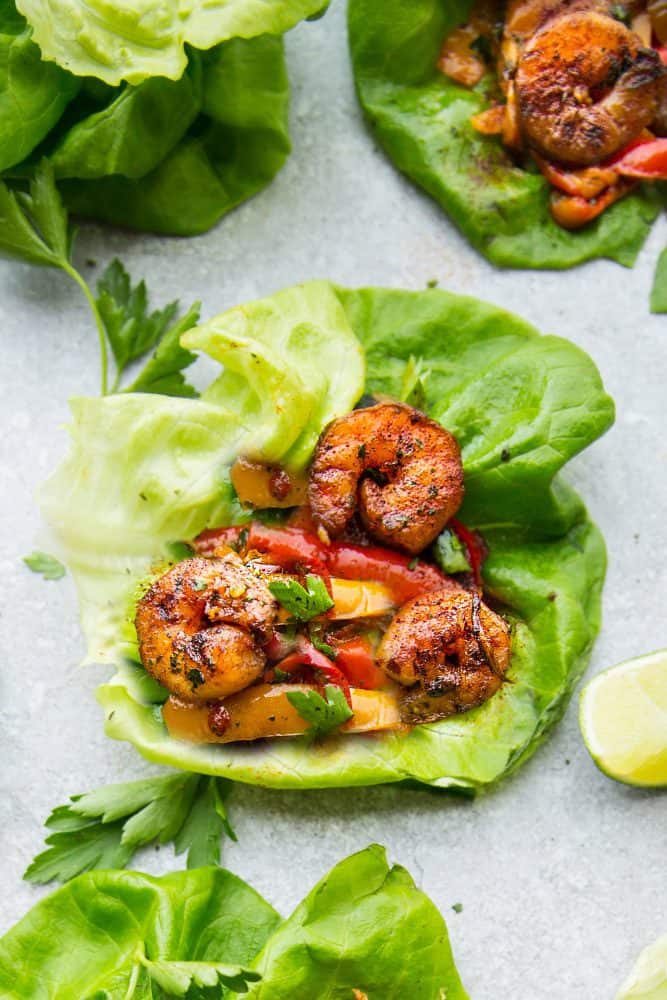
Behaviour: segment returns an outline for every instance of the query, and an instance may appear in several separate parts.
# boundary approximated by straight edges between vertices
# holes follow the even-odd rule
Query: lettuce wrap
[[[7,1000],[122,1000],[146,998],[245,996],[259,1000],[320,1000],[324,996],[346,1000],[365,994],[368,1000],[404,1000],[407,996],[428,1000],[466,1000],[467,996],[456,970],[444,920],[431,901],[415,885],[405,868],[388,865],[383,847],[374,845],[342,861],[313,889],[289,918],[283,921],[269,903],[243,881],[222,868],[200,868],[155,878],[135,872],[115,871],[86,873],[38,903],[0,942],[0,991]]]
[[[604,543],[576,493],[559,477],[560,468],[613,423],[614,407],[589,356],[567,340],[538,334],[528,323],[491,305],[443,291],[347,290],[318,280],[233,309],[182,335],[182,346],[205,353],[225,367],[196,400],[132,393],[72,401],[71,451],[42,491],[41,504],[55,535],[56,554],[68,564],[76,582],[90,661],[116,665],[117,675],[98,690],[110,737],[132,742],[147,759],[170,766],[264,786],[298,788],[415,781],[442,788],[483,789],[518,767],[535,749],[562,712],[585,664],[600,623],[600,598],[606,563]],[[156,566],[168,562],[172,542],[192,539],[205,528],[243,522],[252,516],[239,505],[230,481],[230,466],[239,454],[296,469],[307,467],[317,437],[331,419],[349,411],[365,391],[399,397],[417,368],[425,398],[424,409],[458,437],[465,471],[466,496],[460,516],[468,527],[482,532],[490,553],[484,565],[484,590],[512,623],[512,660],[506,685],[490,701],[468,713],[414,728],[408,735],[337,736],[309,749],[301,739],[272,740],[262,744],[217,746],[180,742],[168,736],[159,708],[167,695],[140,666],[133,622],[137,597]]]
[[[645,185],[604,212],[596,221],[576,232],[564,230],[552,219],[549,209],[549,184],[538,171],[518,168],[498,138],[483,136],[470,125],[470,117],[488,107],[488,78],[471,90],[446,78],[436,67],[439,52],[447,33],[467,19],[473,0],[415,0],[408,5],[398,0],[349,0],[349,37],[358,96],[375,135],[397,167],[439,203],[475,248],[497,266],[521,268],[568,268],[599,256],[632,266],[665,197],[656,185]]]
[[[190,5],[187,16],[175,7],[146,0],[141,4],[91,6],[84,4],[0,0],[0,169],[9,179],[30,176],[41,157],[49,158],[68,208],[83,216],[135,229],[188,236],[207,230],[234,207],[267,185],[283,165],[290,150],[288,130],[288,87],[282,33],[304,18],[320,14],[324,0],[227,0],[214,6],[200,1]]]

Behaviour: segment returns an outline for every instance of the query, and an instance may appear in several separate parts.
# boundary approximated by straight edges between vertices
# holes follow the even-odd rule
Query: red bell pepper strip
[[[291,673],[303,666],[311,667],[326,678],[327,682],[340,687],[350,708],[352,708],[352,702],[349,682],[341,670],[332,663],[323,653],[318,650],[305,637],[299,637],[297,641],[297,649],[275,665],[275,669],[279,670],[285,673]]]
[[[656,138],[649,141],[642,142],[624,150],[615,161],[613,165],[615,170],[622,176],[645,180],[667,180],[667,138]]]
[[[457,519],[453,519],[449,522],[452,529],[460,541],[465,547],[475,583],[478,588],[482,588],[482,577],[481,570],[484,559],[484,555],[482,547],[477,536]]]
[[[454,586],[452,581],[431,564],[414,560],[409,557],[382,547],[352,545],[344,542],[333,542],[325,551],[328,568],[333,576],[351,580],[363,580],[379,582],[386,585],[393,593],[396,603],[400,605],[421,594]]]
[[[293,527],[272,528],[254,521],[244,528],[218,529],[202,533],[194,543],[198,554],[210,554],[221,544],[233,545],[238,543],[241,531],[247,531],[246,547],[268,554],[275,563],[284,569],[290,570],[299,565],[322,577],[331,594],[330,576],[351,580],[383,582],[392,592],[397,605],[401,605],[412,598],[431,591],[458,586],[433,565],[380,546],[364,546],[343,542],[334,542],[326,546],[315,535]]]
[[[370,690],[376,690],[384,686],[387,680],[386,674],[376,665],[371,643],[364,636],[358,636],[335,644],[336,654],[336,665],[344,674],[352,686]]]
[[[242,536],[242,532],[246,532],[245,547],[249,550],[257,550],[270,556],[273,562],[282,569],[289,571],[297,566],[303,566],[306,570],[322,577],[329,593],[331,593],[330,575],[325,563],[323,547],[316,537],[299,529],[287,527],[275,528],[263,525],[256,520],[245,526],[207,530],[200,534],[193,544],[198,554],[211,556],[220,545],[237,546]]]
[[[249,527],[247,542],[247,549],[255,549],[269,554],[274,562],[282,568],[289,571],[298,565],[322,578],[329,593],[332,594],[330,574],[327,568],[322,545],[315,536],[294,528],[271,528],[253,520]]]

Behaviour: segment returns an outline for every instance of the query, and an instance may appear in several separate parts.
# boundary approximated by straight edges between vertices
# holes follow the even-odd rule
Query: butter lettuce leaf
[[[492,262],[503,267],[532,268],[567,268],[593,258],[605,257],[631,267],[661,207],[661,193],[647,184],[606,211],[596,222],[576,232],[566,231],[552,220],[548,204],[549,186],[541,174],[518,168],[497,138],[479,135],[470,124],[470,117],[488,106],[485,81],[472,91],[452,82],[436,69],[439,50],[449,30],[466,20],[471,6],[470,0],[445,3],[440,0],[414,0],[409,5],[399,0],[349,0],[349,36],[358,96],[376,137],[396,166],[439,203],[472,244]]]
[[[157,966],[155,984],[196,973],[210,976],[220,964],[248,967],[281,920],[273,908],[247,884],[222,868],[200,868],[155,878],[134,872],[116,871],[85,873],[41,901],[0,940],[0,994],[8,1000],[121,1000],[155,997],[150,984]]]
[[[611,426],[615,411],[592,360],[573,343],[539,333],[518,317],[476,300],[437,290],[415,293],[379,289],[347,290],[314,281],[233,310],[185,334],[184,347],[204,350],[226,367],[196,401],[133,396],[76,403],[73,451],[44,491],[44,507],[59,542],[55,553],[67,563],[77,581],[90,657],[118,663],[118,674],[99,690],[109,736],[131,741],[150,761],[271,787],[326,787],[412,780],[436,786],[478,790],[500,779],[531,754],[564,708],[584,666],[598,627],[606,558],[604,544],[576,493],[560,478],[561,467]],[[229,488],[228,468],[235,455],[250,453],[265,460],[306,463],[320,429],[334,416],[349,410],[363,391],[364,370],[358,344],[365,350],[365,390],[399,397],[408,370],[429,370],[424,383],[427,410],[458,435],[467,479],[462,518],[469,527],[482,531],[491,551],[484,570],[486,591],[513,623],[513,654],[508,683],[490,701],[472,712],[403,733],[365,739],[332,735],[314,752],[295,739],[253,745],[197,745],[170,739],[158,711],[161,697],[137,660],[132,618],[141,580],[168,557],[168,541],[191,539],[200,529],[247,518]]]
[[[415,885],[405,868],[388,865],[384,849],[375,844],[337,864],[285,921],[251,887],[222,868],[202,868],[155,878],[131,871],[87,872],[42,900],[0,940],[0,991],[7,1000],[124,1000],[161,996],[220,997],[220,991],[207,989],[219,976],[230,985],[225,997],[245,996],[253,1000],[322,1000],[324,993],[333,1000],[351,1000],[356,989],[372,1000],[400,1000],[411,995],[422,1000],[468,1000],[453,960],[445,922],[435,906]]]
[[[173,0],[125,0],[121,3],[87,2],[83,0],[17,0],[17,6],[33,29],[35,40],[46,60],[53,61],[77,76],[92,76],[114,86],[124,81],[135,84],[155,75],[175,80],[181,77],[187,63],[186,44],[200,49],[208,49],[233,37],[250,38],[263,34],[280,35],[305,18],[319,14],[327,5],[322,0],[196,0],[186,5]]]
[[[95,113],[72,129],[54,155],[63,196],[70,210],[83,216],[135,229],[184,236],[207,231],[233,208],[265,187],[282,167],[291,149],[288,131],[289,89],[282,38],[264,35],[252,39],[236,38],[192,57],[200,66],[197,77],[177,81],[151,80],[139,85],[127,96],[124,90],[105,110]],[[126,128],[108,150],[101,137],[119,120]],[[166,125],[157,143],[153,140],[156,120],[147,112],[154,103]],[[112,158],[122,169],[108,170]]]
[[[366,994],[369,1000],[402,1000],[411,996],[423,1000],[467,1000],[468,996],[457,973],[444,920],[428,897],[418,890],[406,869],[388,865],[384,849],[374,845],[341,862],[324,878],[270,938],[253,966],[263,978],[249,989],[248,1000],[320,1000],[325,996],[334,1000],[352,1000],[354,989]]]
[[[42,61],[40,50],[32,39],[32,31],[15,8],[12,0],[1,0],[0,5],[0,171],[21,161],[34,149],[57,123],[68,104],[78,92],[81,82],[53,64]]]

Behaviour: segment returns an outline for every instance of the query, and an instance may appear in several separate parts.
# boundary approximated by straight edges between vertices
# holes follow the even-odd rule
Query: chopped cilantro
[[[464,908],[462,903],[458,902],[452,905],[452,910],[458,914],[462,912]]]
[[[471,572],[471,567],[464,546],[454,532],[446,528],[438,537],[434,544],[434,558],[439,567],[447,574],[452,574],[462,572]]]
[[[289,681],[290,677],[289,673],[280,669],[279,667],[274,667],[274,678],[275,682],[280,683],[284,683]]]
[[[335,649],[316,635],[311,632],[310,637],[312,643],[318,651],[322,652],[326,656],[333,661],[336,659],[337,653]]]
[[[187,674],[187,678],[191,685],[194,692],[199,687],[204,684],[205,680],[203,673],[198,668],[191,668]]]
[[[321,577],[309,574],[306,578],[306,589],[298,581],[291,579],[277,579],[270,582],[268,587],[273,595],[286,610],[296,619],[300,621],[306,621],[329,610],[334,603],[330,596],[325,584]]]
[[[311,724],[306,734],[310,741],[324,738],[330,733],[351,718],[353,714],[340,687],[333,685],[326,685],[324,689],[325,699],[314,689],[307,692],[298,691],[288,692],[287,698],[303,719]]]
[[[53,556],[40,551],[34,551],[29,555],[24,557],[23,561],[31,571],[41,574],[45,580],[58,580],[65,576],[66,570],[63,564]]]

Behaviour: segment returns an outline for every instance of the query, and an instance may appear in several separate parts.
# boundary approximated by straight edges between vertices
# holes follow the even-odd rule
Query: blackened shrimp
[[[528,40],[519,58],[515,79],[522,134],[530,146],[549,159],[573,166],[599,164],[635,139],[654,119],[658,110],[661,81],[664,71],[657,51],[643,46],[639,37],[620,22],[596,10],[580,10],[552,18]]]
[[[490,698],[500,688],[510,660],[510,633],[506,622],[484,604],[476,593],[442,590],[420,596],[408,602],[397,613],[384,636],[377,654],[377,663],[391,678],[407,688],[402,700],[401,709],[403,720],[412,723],[429,722],[476,707]]]
[[[441,531],[460,506],[463,498],[463,472],[459,448],[453,436],[439,424],[407,405],[396,403],[382,403],[350,413],[332,422],[319,438],[310,472],[309,501],[315,521],[333,537],[340,536],[357,509],[367,531],[374,539],[415,554],[423,550]]]
[[[197,557],[180,562],[154,583],[138,604],[135,621],[142,663],[155,679],[173,694],[187,701],[205,701],[224,698],[247,687],[261,675],[267,660],[262,646],[268,639],[279,608],[265,582],[235,554],[231,553],[211,560]]]

